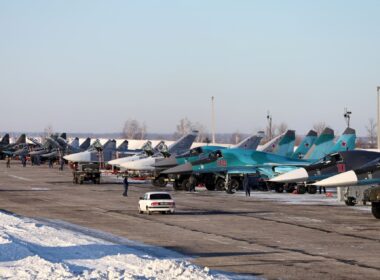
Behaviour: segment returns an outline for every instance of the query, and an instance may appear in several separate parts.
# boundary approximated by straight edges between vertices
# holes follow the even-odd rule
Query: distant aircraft
[[[142,149],[129,150],[122,152],[122,154],[127,156],[121,158],[115,159],[108,162],[109,165],[120,167],[120,164],[133,160],[145,158],[153,155],[160,152],[164,147],[165,143],[164,141],[160,141],[153,149],[152,144],[152,142],[148,140],[141,148]]]
[[[88,162],[106,162],[111,165],[117,165],[121,162],[125,161],[129,157],[125,157],[117,159],[114,159],[118,150],[116,147],[116,141],[111,143],[108,141],[103,147],[98,140],[85,151],[70,154],[65,156],[64,159],[70,162],[79,162],[83,163]],[[151,141],[147,141],[143,146],[142,149],[134,150],[126,150],[121,151],[122,154],[131,156],[136,154],[141,155],[151,155],[154,153],[154,149],[151,146]],[[156,148],[162,145],[161,141]],[[80,149],[83,150],[83,142]],[[106,154],[106,156],[102,156],[102,152]],[[89,137],[86,141],[90,142]]]
[[[138,156],[133,156],[126,159],[130,160],[121,164],[120,163],[120,167],[129,171],[153,171],[156,169],[154,165],[156,161],[172,155],[176,155],[184,153],[190,149],[198,134],[198,131],[194,131],[182,137],[166,149],[164,149],[150,156],[142,158]]]
[[[175,187],[179,189],[186,189],[190,175],[197,177],[198,181],[205,184],[208,189],[213,187],[207,187],[212,182],[224,180],[227,175],[234,178],[231,179],[229,192],[233,192],[241,186],[241,174],[251,174],[255,173],[265,177],[271,178],[282,168],[291,168],[307,166],[316,161],[312,159],[298,159],[257,151],[249,151],[238,149],[226,149],[213,152],[209,157],[192,163],[188,163],[163,171],[162,174],[166,174],[177,175],[177,180]],[[320,154],[321,150],[325,151],[328,146],[330,150],[334,150],[334,144],[329,144],[328,137],[332,131],[325,131],[326,134],[321,135],[319,141],[317,140],[313,149],[309,155]],[[278,192],[283,192],[283,184],[274,186]],[[338,141],[342,148],[346,149],[350,146],[343,145],[341,141]],[[349,140],[356,135],[351,135]],[[219,176],[221,180],[215,178]]]
[[[98,139],[87,150],[82,152],[72,153],[64,156],[64,159],[70,162],[105,162],[110,161],[115,158],[117,149],[116,148],[116,140],[108,140],[103,146]]]
[[[23,148],[26,143],[26,136],[25,134],[21,134],[15,143],[9,143],[9,136],[7,133],[3,138],[0,147],[0,153],[2,158],[4,158],[5,155],[12,156],[15,151]],[[4,144],[7,143],[9,144]]]

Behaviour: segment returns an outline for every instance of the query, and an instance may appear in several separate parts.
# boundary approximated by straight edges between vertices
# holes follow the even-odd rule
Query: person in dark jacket
[[[194,176],[190,176],[189,179],[189,183],[188,181],[189,187],[189,191],[191,192],[195,192],[196,180]]]
[[[249,198],[250,194],[250,190],[249,179],[248,174],[244,174],[243,183],[243,187],[245,191],[246,196],[248,196]]]
[[[123,181],[124,187],[124,189],[123,196],[127,197],[128,195],[128,188],[129,186],[128,177],[126,174]]]

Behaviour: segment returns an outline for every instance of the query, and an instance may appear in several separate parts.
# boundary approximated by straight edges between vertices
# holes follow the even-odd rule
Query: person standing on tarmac
[[[194,176],[190,176],[189,179],[189,192],[195,192],[195,190],[196,180]]]
[[[10,168],[10,157],[8,156],[6,156],[6,167],[9,168]]]
[[[322,188],[323,190],[324,195],[325,193],[326,195],[326,188],[324,187],[319,186],[319,194],[321,194],[322,192]]]
[[[128,195],[128,190],[129,184],[128,179],[128,175],[126,174],[123,181],[124,187],[124,189],[123,196],[127,197]]]
[[[250,190],[249,179],[248,174],[244,174],[243,183],[243,189],[244,187],[246,197],[250,197]]]

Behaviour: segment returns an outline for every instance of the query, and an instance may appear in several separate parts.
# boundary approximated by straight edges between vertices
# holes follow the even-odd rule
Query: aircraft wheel
[[[303,185],[299,185],[298,184],[297,189],[298,194],[305,194],[306,192],[306,187]]]
[[[372,204],[371,208],[373,216],[377,219],[380,219],[380,202],[373,202],[370,204]]]
[[[156,183],[157,186],[160,187],[166,187],[167,183],[167,180],[166,182],[165,177],[161,176],[155,179]]]
[[[216,181],[216,183],[214,187],[217,191],[221,191],[225,190],[225,180],[220,178]]]
[[[208,191],[214,191],[215,189],[215,185],[212,183],[206,183],[205,186]]]
[[[182,186],[181,185],[178,181],[179,180],[175,180],[173,183],[173,189],[177,191],[182,190]]]
[[[182,190],[189,191],[189,181],[188,179],[184,179],[181,184],[181,186]]]
[[[284,191],[284,186],[283,185],[279,185],[275,187],[275,191],[278,193],[283,193]]]
[[[307,192],[310,194],[316,194],[317,190],[317,187],[315,186],[308,186],[307,188]]]
[[[357,203],[355,198],[353,197],[347,197],[347,199],[345,201],[346,206],[351,206],[351,207],[356,205],[356,203]]]
[[[295,186],[292,184],[287,184],[284,189],[286,189],[284,190],[288,193],[293,193],[295,189]]]
[[[233,194],[239,189],[240,185],[239,181],[235,179],[231,179],[230,183],[228,187],[227,193],[232,194]]]

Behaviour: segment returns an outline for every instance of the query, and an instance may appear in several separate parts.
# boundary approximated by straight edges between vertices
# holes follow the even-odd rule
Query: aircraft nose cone
[[[178,165],[177,161],[175,157],[170,157],[168,158],[162,159],[155,162],[154,167],[162,169],[163,168],[168,168],[173,167]]]
[[[329,187],[336,186],[334,187],[345,186],[356,185],[358,181],[358,178],[355,172],[351,170],[352,171],[345,172],[331,177],[320,181],[313,184],[313,185],[318,186],[325,187]]]
[[[192,165],[190,163],[186,163],[166,170],[160,173],[165,174],[172,174],[187,173],[191,173],[192,171]]]
[[[91,160],[91,153],[89,152],[80,152],[82,153],[78,153],[64,156],[64,159],[71,162],[90,162]]]
[[[273,182],[284,183],[294,183],[306,181],[309,177],[308,173],[307,173],[306,169],[302,168],[297,168],[299,169],[293,170],[284,174],[282,174],[269,180],[269,181]]]

